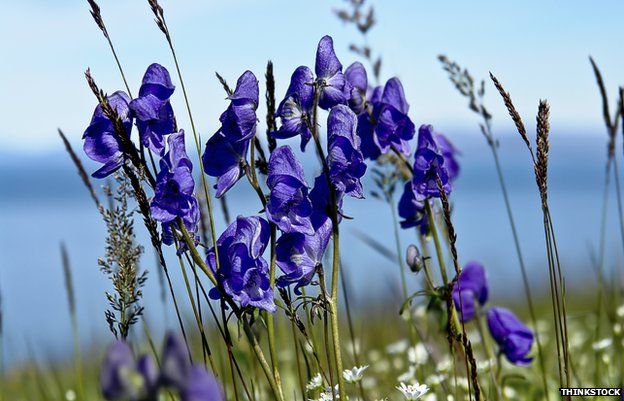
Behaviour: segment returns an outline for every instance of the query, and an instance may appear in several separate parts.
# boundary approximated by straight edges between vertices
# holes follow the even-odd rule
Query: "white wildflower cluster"
[[[318,374],[311,378],[310,382],[306,385],[306,390],[308,391],[312,391],[322,387],[323,385],[323,381],[322,377],[320,373],[318,373]]]
[[[368,364],[363,366],[357,367],[357,366],[350,369],[347,369],[343,371],[343,378],[349,383],[356,383],[362,380],[364,371],[368,368]]]
[[[429,391],[429,387],[425,384],[414,383],[412,384],[406,384],[402,382],[400,385],[396,387],[403,395],[407,401],[412,401],[420,399],[424,395]]]

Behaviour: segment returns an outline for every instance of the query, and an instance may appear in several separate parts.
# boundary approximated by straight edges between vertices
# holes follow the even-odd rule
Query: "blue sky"
[[[553,132],[571,134],[602,134],[599,99],[587,57],[591,53],[602,67],[611,95],[615,96],[617,84],[624,84],[624,54],[621,50],[623,3],[619,1],[531,1],[515,2],[487,1],[370,1],[377,9],[379,24],[370,33],[369,44],[384,57],[383,77],[399,76],[403,81],[411,108],[410,114],[417,124],[432,123],[451,135],[474,134],[475,121],[440,69],[436,56],[442,52],[469,67],[475,76],[485,77],[491,69],[504,83],[527,121],[532,123],[539,98],[547,98],[551,103]],[[91,20],[85,0],[22,0],[5,2],[0,20],[0,52],[3,60],[0,64],[0,109],[4,118],[0,130],[3,152],[13,153],[54,151],[60,149],[55,127],[61,127],[77,142],[88,121],[95,102],[84,81],[83,72],[89,66],[100,86],[109,92],[123,87],[104,39]],[[292,69],[301,64],[313,65],[316,42],[325,34],[333,35],[338,54],[345,65],[356,59],[348,50],[348,43],[361,40],[352,28],[338,21],[330,10],[343,5],[342,1],[243,0],[237,1],[161,0],[178,50],[199,129],[205,138],[215,130],[218,116],[225,105],[223,92],[213,75],[218,70],[232,83],[247,68],[262,76],[267,58],[275,62],[279,96],[283,95]],[[172,68],[171,58],[161,33],[155,28],[146,0],[100,0],[104,17],[133,89],[137,89],[146,66],[155,61]],[[495,127],[500,131],[508,131],[510,126],[502,105],[490,84],[488,102],[495,116]],[[173,98],[181,126],[187,126],[179,90]]]

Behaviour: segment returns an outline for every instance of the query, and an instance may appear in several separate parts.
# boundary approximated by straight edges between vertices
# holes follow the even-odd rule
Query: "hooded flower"
[[[252,306],[272,312],[276,310],[273,298],[273,291],[270,286],[268,274],[268,266],[266,261],[262,256],[268,242],[270,234],[268,221],[256,216],[248,217],[239,216],[225,231],[219,238],[217,242],[219,261],[219,271],[217,266],[214,248],[209,250],[207,260],[209,266],[216,275],[224,291],[243,307]],[[210,292],[210,296],[214,299],[220,298],[221,294],[217,288],[213,288]]]
[[[308,195],[309,188],[305,180],[303,169],[289,146],[283,146],[276,149],[271,155],[268,167],[267,185],[271,191],[266,208],[267,218],[277,225],[279,229],[286,233],[293,232],[299,232],[307,234],[314,234],[310,218],[312,211],[312,205]]]
[[[365,112],[365,108],[366,94],[368,90],[368,83],[366,70],[360,62],[355,62],[346,69],[344,74],[350,90],[348,100],[348,105],[354,112],[358,116]]]
[[[335,53],[333,45],[333,39],[329,36],[324,36],[319,42],[316,55],[315,71],[320,89],[319,107],[328,110],[338,104],[345,104],[349,97],[350,88],[342,71],[342,66]]]
[[[485,270],[481,264],[473,261],[466,264],[460,274],[456,284],[453,288],[452,294],[456,310],[460,313],[460,317],[465,322],[469,321],[473,319],[476,311],[475,302],[484,305],[488,298],[488,290]]]
[[[129,107],[136,118],[140,137],[142,144],[157,153],[162,154],[165,148],[165,136],[175,131],[175,120],[173,111],[169,99],[175,88],[171,81],[169,73],[164,67],[155,63],[149,66],[143,78],[142,84],[139,93],[139,97],[131,102]]]
[[[224,397],[220,386],[212,374],[207,371],[203,366],[191,364],[188,348],[183,338],[168,332],[166,337],[162,357],[162,367],[160,377],[160,382],[163,386],[175,389],[180,395],[182,401],[223,401]]]
[[[258,81],[252,72],[247,71],[238,79],[236,89],[229,98],[231,102],[229,106],[220,118],[221,128],[207,141],[202,160],[205,173],[210,176],[217,177],[217,183],[215,187],[217,191],[216,196],[220,197],[228,190],[242,177],[244,172],[243,168],[251,140],[255,136],[256,124],[256,110],[258,103]]]
[[[181,218],[189,231],[196,232],[199,219],[199,210],[197,201],[193,193],[194,189],[194,180],[192,174],[192,164],[185,151],[184,130],[169,136],[168,141],[169,149],[160,161],[160,171],[158,175],[155,190],[155,195],[151,203],[150,208],[154,219],[163,223],[163,241],[170,246],[173,242],[173,237],[171,231],[171,226],[176,218]]]
[[[213,375],[200,365],[194,365],[191,368],[185,384],[180,390],[180,401],[224,401],[224,395],[221,387]]]
[[[460,171],[460,167],[456,157],[459,152],[451,142],[446,137],[446,136],[440,133],[435,133],[434,137],[439,147],[441,153],[444,159],[444,164],[446,168],[450,181],[454,181],[457,176],[458,176]]]
[[[321,264],[324,253],[328,245],[332,229],[332,224],[330,219],[316,213],[314,220],[314,234],[308,235],[298,232],[284,234],[277,240],[276,251],[277,266],[285,274],[277,279],[278,286],[286,286],[296,282],[295,291],[299,295],[299,288],[308,285],[312,279],[317,267]]]
[[[346,104],[350,96],[350,87],[342,71],[342,66],[335,53],[333,46],[333,39],[329,36],[324,36],[320,41],[317,48],[315,70],[315,75],[307,66],[300,66],[292,73],[290,84],[287,91],[276,112],[276,117],[281,120],[281,127],[271,134],[276,138],[283,139],[301,135],[301,149],[303,152],[312,135],[310,129],[310,118],[313,112],[314,102],[314,84],[318,85],[319,95],[319,106],[327,110],[338,104]]]
[[[282,139],[290,138],[301,134],[301,149],[303,152],[312,135],[309,126],[309,119],[312,112],[314,92],[313,84],[314,82],[314,76],[312,72],[308,67],[300,66],[292,74],[290,83],[285,97],[280,104],[276,112],[276,117],[280,118],[281,122],[280,129],[272,133],[275,138]]]
[[[492,336],[498,344],[501,352],[505,355],[510,362],[517,365],[527,365],[534,359],[528,356],[533,344],[534,338],[533,332],[518,319],[512,312],[507,309],[498,307],[492,307],[488,313],[487,318],[489,329]]]
[[[446,193],[450,193],[452,188],[447,169],[446,170],[445,159],[440,148],[433,135],[433,127],[430,125],[423,125],[419,128],[418,147],[415,153],[414,170],[412,184],[418,200],[423,200],[432,197],[440,197],[437,180],[441,181],[442,187]]]
[[[103,178],[113,173],[121,167],[125,159],[121,143],[115,130],[112,122],[103,112],[100,104],[95,109],[90,124],[83,134],[84,144],[84,150],[88,157],[93,160],[105,164],[100,168],[91,175],[96,178]],[[107,97],[108,103],[122,121],[126,137],[130,137],[132,126],[132,118],[129,111],[129,107],[130,97],[124,92],[118,91]]]
[[[366,157],[374,160],[381,154],[385,154],[393,149],[406,155],[410,154],[409,141],[414,137],[415,127],[408,115],[409,106],[405,98],[403,87],[399,79],[395,77],[388,80],[383,88],[379,87],[373,89],[367,98],[367,103],[370,104],[369,112],[360,116],[360,127],[358,131],[363,143],[363,152]]]
[[[398,203],[398,214],[402,219],[400,222],[401,227],[405,229],[417,226],[420,227],[421,233],[425,233],[428,232],[428,222],[424,207],[423,201],[418,200],[413,188],[411,182],[407,182],[404,187],[404,191]]]
[[[105,399],[110,400],[138,400],[155,391],[157,382],[157,374],[156,367],[150,356],[141,357],[137,363],[128,344],[122,341],[116,341],[107,350],[105,359],[100,372],[100,382],[102,393]]]
[[[346,105],[337,105],[330,111],[328,119],[328,157],[329,173],[331,180],[337,191],[358,198],[363,198],[363,191],[360,179],[365,173],[366,167],[360,148],[360,139],[357,135],[357,117]]]

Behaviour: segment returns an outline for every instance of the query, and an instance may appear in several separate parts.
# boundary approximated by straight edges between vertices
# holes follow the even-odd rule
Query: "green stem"
[[[319,138],[318,129],[318,106],[320,98],[320,94],[319,83],[315,84],[312,123],[312,134],[315,144],[318,156],[321,162],[329,190],[332,213],[333,248],[332,269],[331,294],[329,300],[332,338],[339,392],[344,398],[346,395],[346,388],[344,379],[342,375],[343,370],[343,366],[340,346],[339,323],[338,308],[337,304],[338,300],[338,290],[340,275],[340,244],[338,210],[336,192],[329,175],[329,166]]]
[[[483,317],[482,309],[478,303],[475,303],[476,308],[476,312],[477,326],[480,338],[488,360],[488,364],[490,364],[489,369],[492,381],[497,397],[497,399],[501,399],[502,394],[500,386],[496,376],[495,375],[492,364],[494,360],[493,355],[491,349],[491,343],[487,339],[485,335],[485,323]]]

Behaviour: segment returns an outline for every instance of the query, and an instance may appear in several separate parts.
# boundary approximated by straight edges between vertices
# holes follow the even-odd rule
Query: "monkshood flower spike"
[[[360,139],[357,134],[357,117],[353,111],[348,107],[344,105],[337,105],[331,109],[328,118],[328,156],[329,176],[338,193],[342,193],[357,198],[363,198],[364,196],[360,178],[364,176],[366,169],[363,156],[360,150]]]
[[[270,286],[268,264],[262,256],[267,246],[270,235],[269,223],[261,217],[255,216],[247,217],[239,216],[222,234],[217,241],[219,260],[219,270],[216,269],[217,265],[214,248],[209,249],[207,263],[214,273],[226,294],[243,307],[251,306],[266,310],[272,313],[276,310],[273,297],[273,290]],[[214,299],[218,299],[222,296],[218,288],[212,288],[209,295]]]
[[[194,181],[192,173],[192,164],[185,150],[184,131],[169,135],[167,142],[169,147],[167,152],[160,161],[160,171],[157,177],[154,197],[150,206],[153,218],[163,224],[163,242],[169,246],[173,243],[172,225],[176,226],[174,220],[181,218],[189,232],[196,233],[199,222],[199,209],[197,200],[194,195]]]
[[[115,131],[114,124],[104,113],[99,103],[94,112],[90,123],[83,135],[84,144],[83,147],[87,156],[93,160],[103,164],[104,165],[91,175],[95,178],[103,178],[108,176],[116,171],[122,166],[125,161],[125,156],[123,151],[123,147]],[[108,102],[111,108],[115,110],[123,125],[124,131],[129,139],[132,127],[132,119],[129,107],[130,97],[124,92],[118,91],[107,97]]]
[[[259,92],[257,79],[251,71],[245,71],[238,80],[236,88],[229,98],[231,102],[229,106],[220,118],[221,128],[207,141],[202,160],[205,173],[210,176],[217,177],[216,196],[220,197],[228,191],[244,174],[244,168],[250,143],[255,134],[257,119],[256,114]]]
[[[512,312],[507,309],[499,307],[494,307],[489,310],[487,317],[488,324],[491,335],[500,347],[500,352],[503,353],[510,362],[517,365],[526,365],[532,362],[533,358],[528,356],[534,341],[534,333],[516,317]]]
[[[314,233],[311,220],[312,210],[312,205],[308,195],[308,186],[305,180],[303,168],[289,146],[281,146],[272,153],[268,165],[267,185],[271,192],[266,207],[267,218],[276,225],[283,233],[298,232],[310,235]]]
[[[475,302],[484,305],[488,298],[488,288],[485,270],[482,265],[477,262],[470,262],[465,265],[460,274],[456,284],[453,288],[452,295],[456,310],[460,313],[460,318],[465,322],[472,320],[475,316],[476,310]]]
[[[280,128],[272,133],[273,137],[280,139],[290,138],[299,135],[301,136],[301,149],[303,152],[312,135],[310,129],[312,111],[314,104],[314,92],[316,87],[319,92],[319,107],[328,110],[337,104],[346,104],[350,97],[351,89],[342,71],[342,66],[335,53],[333,46],[333,39],[329,36],[324,36],[320,41],[317,48],[315,70],[314,74],[310,68],[303,66],[298,67],[291,76],[291,80],[285,96],[279,105],[275,115],[281,122]]]
[[[164,152],[165,146],[165,136],[174,132],[175,128],[175,119],[172,107],[169,100],[174,91],[174,86],[171,81],[169,73],[164,67],[155,63],[149,66],[143,78],[139,93],[139,97],[130,103],[130,108],[134,117],[136,118],[140,139],[143,145],[160,155]]]

